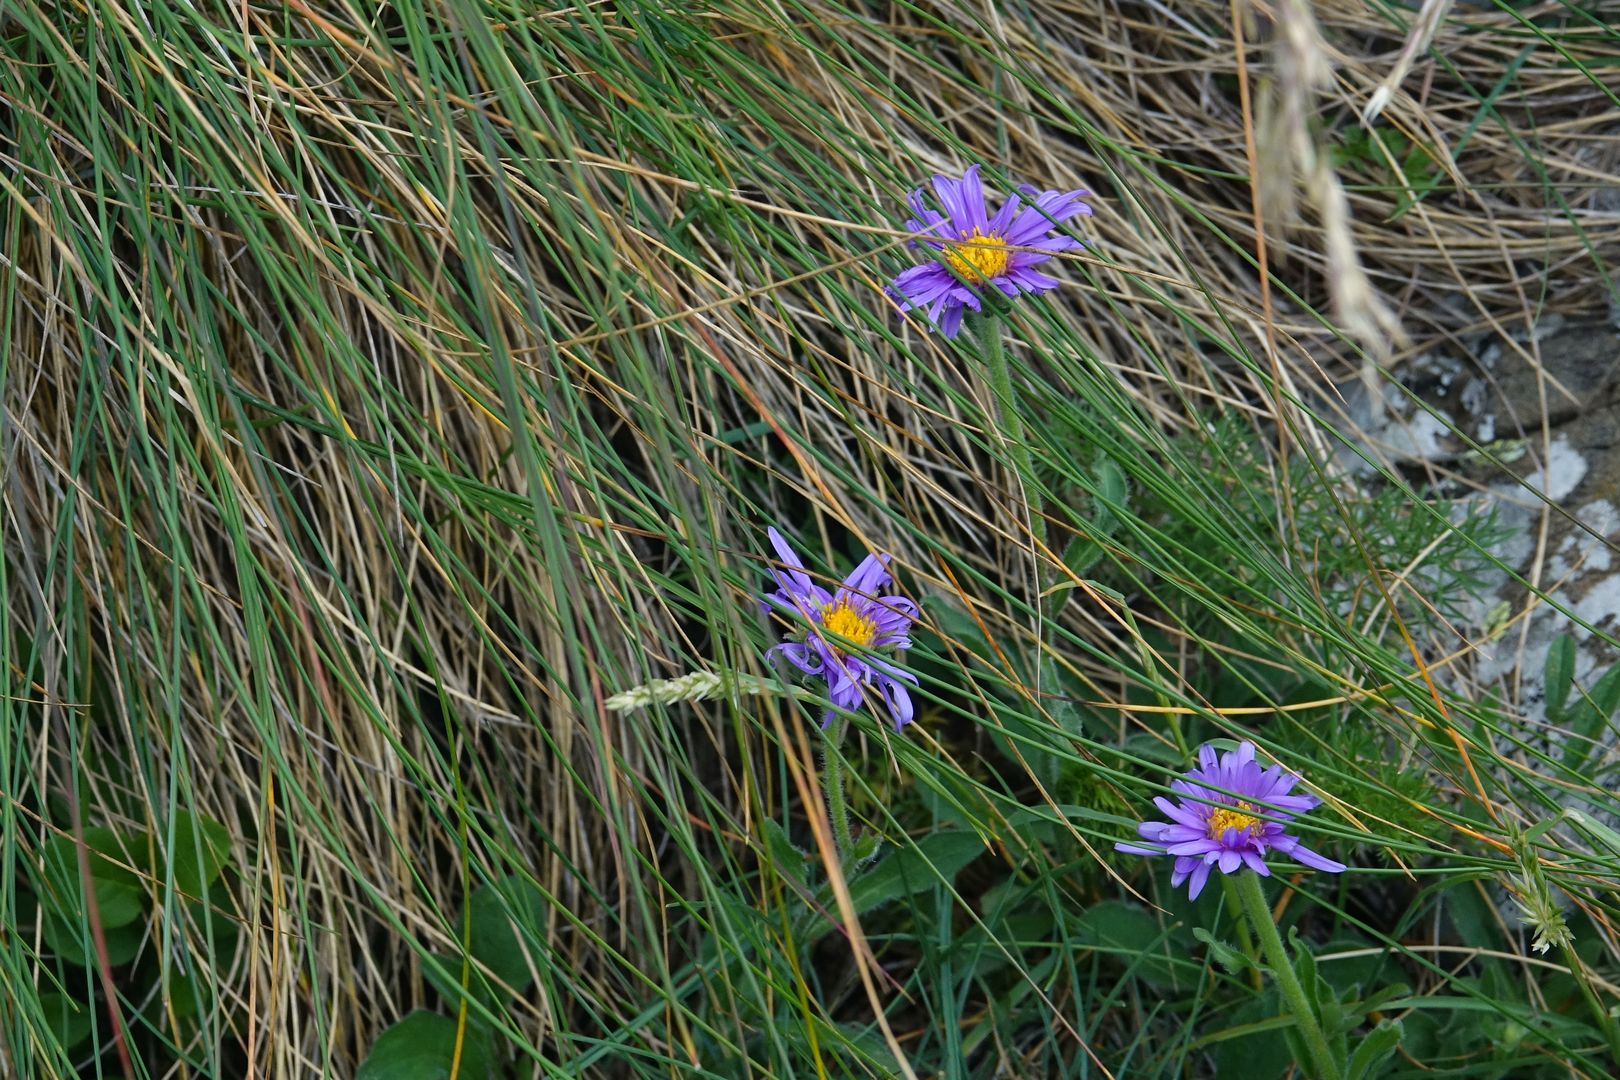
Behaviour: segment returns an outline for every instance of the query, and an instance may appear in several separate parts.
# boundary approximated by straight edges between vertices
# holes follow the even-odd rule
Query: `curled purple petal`
[[[914,714],[914,707],[908,690],[903,681],[885,678],[879,682],[888,705],[895,729],[898,733],[908,723],[912,721]]]
[[[844,580],[843,589],[862,597],[875,597],[880,590],[887,586],[892,579],[886,567],[890,557],[887,553],[871,553]]]
[[[1189,885],[1189,900],[1195,900],[1202,890],[1207,880],[1211,867],[1207,861],[1198,865],[1191,873]]]
[[[798,669],[808,674],[820,674],[823,668],[822,659],[818,653],[809,649],[802,643],[787,642],[776,645],[766,651],[767,659],[773,654],[780,655]]]

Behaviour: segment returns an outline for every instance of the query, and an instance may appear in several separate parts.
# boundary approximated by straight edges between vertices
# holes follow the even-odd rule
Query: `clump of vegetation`
[[[1620,1064],[1611,940],[1620,840],[1607,813],[1620,668],[1578,678],[1572,636],[1548,650],[1542,702],[1465,679],[1479,595],[1498,574],[1499,523],[1406,482],[1331,405],[1331,386],[1390,378],[1397,334],[1368,339],[1386,311],[1425,349],[1477,330],[1603,307],[1620,239],[1602,226],[1616,33],[1573,10],[1454,11],[1375,124],[1355,119],[1407,30],[1389,11],[1068,6],[1037,0],[1012,11],[850,5],[541,8],[502,2],[132,5],[13,4],[0,13],[0,324],[3,731],[0,759],[0,1048],[6,1076],[694,1076],[1603,1076]],[[1370,479],[1341,471],[1336,446],[1372,459]]]

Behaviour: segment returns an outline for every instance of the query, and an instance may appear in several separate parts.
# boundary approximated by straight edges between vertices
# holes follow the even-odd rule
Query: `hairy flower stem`
[[[1285,1002],[1307,1047],[1315,1067],[1314,1073],[1323,1080],[1341,1080],[1342,1075],[1338,1060],[1330,1049],[1317,1017],[1294,970],[1291,960],[1261,888],[1259,876],[1248,870],[1236,875],[1235,886],[1249,921],[1260,941]]]
[[[835,841],[841,861],[847,864],[855,852],[850,824],[843,772],[841,745],[848,726],[848,720],[840,716],[824,736],[822,779]]]
[[[974,321],[974,331],[982,350],[996,404],[998,424],[1008,444],[1019,483],[1024,487],[1029,508],[1030,530],[1038,546],[1044,546],[1046,539],[1045,520],[1036,499],[1030,496],[1036,483],[1033,460],[1017,405],[1017,400],[1003,341],[1003,329],[1000,317],[986,313]]]

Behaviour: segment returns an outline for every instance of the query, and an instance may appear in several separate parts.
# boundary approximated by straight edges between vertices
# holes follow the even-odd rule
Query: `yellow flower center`
[[[823,607],[819,617],[826,630],[850,640],[862,647],[871,647],[877,633],[876,620],[855,610],[846,596]]]
[[[1214,809],[1210,816],[1208,826],[1208,834],[1211,839],[1220,839],[1227,829],[1243,830],[1258,823],[1259,819],[1247,812],[1252,812],[1255,808],[1247,802],[1239,801],[1234,809],[1223,807]]]
[[[1010,252],[1004,240],[996,236],[986,236],[976,226],[971,235],[963,236],[960,242],[947,245],[942,254],[947,264],[967,281],[988,280],[1006,274]]]

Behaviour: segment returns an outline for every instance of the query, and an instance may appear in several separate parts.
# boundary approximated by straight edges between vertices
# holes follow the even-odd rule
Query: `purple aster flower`
[[[1270,876],[1262,856],[1273,850],[1316,870],[1338,873],[1347,866],[1313,852],[1285,830],[1287,822],[1321,804],[1314,795],[1290,793],[1300,778],[1276,764],[1265,770],[1254,760],[1255,745],[1245,740],[1237,749],[1219,756],[1211,743],[1199,749],[1199,766],[1170,785],[1180,797],[1177,804],[1161,796],[1153,801],[1171,822],[1147,821],[1138,825],[1139,835],[1157,846],[1121,842],[1114,844],[1117,851],[1135,854],[1175,856],[1172,888],[1190,879],[1189,899],[1198,897],[1213,867],[1228,875],[1245,866],[1261,876]]]
[[[931,183],[944,215],[925,204],[921,187],[910,193],[909,202],[915,216],[904,226],[919,237],[910,246],[922,249],[928,260],[897,275],[889,291],[902,311],[923,310],[947,337],[954,337],[961,326],[965,309],[980,310],[984,286],[992,286],[1008,297],[1054,289],[1060,282],[1034,268],[1055,253],[1081,246],[1080,240],[1051,233],[1055,223],[1093,212],[1082,199],[1089,191],[1039,191],[1025,184],[990,217],[976,164],[959,180],[935,174]]]
[[[913,705],[905,682],[916,683],[916,677],[873,653],[910,648],[909,629],[918,612],[914,602],[899,595],[878,595],[891,583],[887,554],[871,553],[832,594],[811,579],[797,554],[773,526],[767,533],[785,568],[771,568],[778,589],[761,599],[762,609],[787,615],[806,626],[802,640],[789,640],[772,647],[766,655],[779,654],[801,671],[826,680],[831,703],[850,712],[859,708],[869,687],[878,689],[886,701],[897,731],[913,718]],[[836,715],[830,708],[823,716],[823,727]]]

